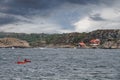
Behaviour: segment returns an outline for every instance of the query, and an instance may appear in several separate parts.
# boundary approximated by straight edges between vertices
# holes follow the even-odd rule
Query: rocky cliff
[[[0,47],[6,47],[4,48],[11,47],[24,48],[30,47],[28,42],[26,41],[14,38],[0,38]]]
[[[100,39],[101,42],[99,46],[98,45],[99,48],[112,49],[120,49],[120,29],[107,29],[105,30],[96,30],[89,33],[84,39],[85,42],[89,44],[89,41],[92,39],[97,39],[95,38]]]
[[[103,43],[107,41],[109,40],[107,39],[112,39],[113,41],[116,40],[120,40],[120,29],[108,29],[104,30],[96,30],[89,33],[90,34],[85,37],[90,40],[90,39],[97,38],[101,40],[102,42]]]
[[[102,48],[109,49],[120,49],[120,40],[116,41],[106,41],[103,45],[102,43]]]
[[[88,33],[82,32],[84,33],[79,33],[75,32],[71,33],[55,34],[46,34],[42,33],[38,34],[33,34],[17,33],[8,33],[0,32],[0,38],[9,37],[13,37],[19,39],[24,40],[28,42],[29,42],[30,46],[35,47],[74,47],[78,46],[78,43],[82,41],[89,47],[92,48],[90,44],[91,44],[90,41],[90,40],[95,39],[99,39],[100,41],[100,46],[99,44],[98,48],[120,48],[119,46],[120,46],[119,42],[120,40],[120,29],[106,29],[104,30],[96,30]],[[1,45],[6,45],[2,43],[1,43]]]

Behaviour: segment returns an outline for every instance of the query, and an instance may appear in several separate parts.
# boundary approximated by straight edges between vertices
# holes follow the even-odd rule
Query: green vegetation
[[[55,44],[53,45],[60,44],[72,44],[73,45],[77,43],[83,39],[87,33],[70,33],[56,34],[45,34],[43,33],[39,34],[35,34],[31,33],[33,34],[18,33],[8,33],[0,32],[0,38],[9,37],[17,38],[20,39],[25,40],[29,42],[31,46],[35,47],[36,46],[42,46],[46,44],[46,45],[49,44]]]
[[[109,39],[115,40],[116,41],[120,39],[120,30],[95,30],[97,31],[93,31],[89,33],[84,33],[86,32],[82,33],[76,33],[78,32],[71,33],[55,34],[45,34],[43,33],[39,34],[31,33],[33,34],[18,33],[8,33],[0,32],[0,38],[9,37],[17,38],[23,40],[27,40],[25,41],[29,42],[29,44],[33,47],[45,46],[50,44],[57,45],[63,45],[61,44],[66,45],[77,45],[80,41],[84,41],[85,43],[89,43],[90,40],[94,38],[99,38],[101,41],[103,43]]]

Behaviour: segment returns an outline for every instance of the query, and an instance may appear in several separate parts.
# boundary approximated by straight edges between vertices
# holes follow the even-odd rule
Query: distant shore
[[[87,33],[84,32],[82,33],[75,32],[71,33],[55,34],[43,34],[45,33],[35,34],[36,33],[32,34],[18,33],[12,33],[0,32],[0,48],[8,48],[12,47],[17,48],[31,48],[40,47],[57,48],[77,48],[81,49],[82,48],[82,49],[91,48],[108,49],[120,49],[120,29],[107,29],[105,30],[97,30]],[[100,40],[100,44],[96,46],[91,46],[90,40],[92,40],[93,39],[98,39]],[[85,46],[83,47],[80,47],[78,46],[80,42],[84,42],[85,44]]]

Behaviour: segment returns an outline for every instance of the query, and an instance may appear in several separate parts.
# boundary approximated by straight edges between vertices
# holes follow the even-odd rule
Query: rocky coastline
[[[28,42],[27,41],[14,38],[4,38],[0,39],[0,48],[13,48],[11,47],[18,48],[35,48],[31,46],[30,46]],[[86,45],[86,47],[82,48],[83,47],[79,47],[75,45],[67,44],[58,44],[56,45],[52,44],[46,45],[48,44],[44,44],[44,46],[38,46],[40,47],[55,48],[70,48],[85,49],[92,49],[93,47],[90,45]],[[114,42],[116,41],[106,41],[102,44],[94,48],[104,49],[120,49],[120,40],[118,41]]]
[[[13,48],[11,47],[18,48],[29,48],[30,46],[28,42],[26,41],[14,38],[0,38],[0,48]]]
[[[33,34],[17,33],[6,33],[0,32],[0,48],[7,48],[11,47],[22,48],[32,48],[39,47],[56,48],[74,48],[85,49],[92,48],[90,49],[94,48],[107,49],[120,49],[120,29],[115,29],[117,30],[111,29],[109,30],[97,30],[87,33],[76,33],[78,32],[71,33],[55,34],[43,34],[45,33],[37,34]],[[91,45],[90,41],[93,39],[99,39],[100,41],[99,45]],[[79,44],[80,42],[85,43],[84,46],[80,47],[79,48]]]

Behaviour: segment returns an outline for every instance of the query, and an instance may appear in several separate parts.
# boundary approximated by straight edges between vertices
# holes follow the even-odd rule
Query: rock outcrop
[[[29,43],[26,41],[14,38],[0,38],[0,45],[1,49],[2,47],[6,48],[13,47],[22,48],[26,48],[30,47]]]
[[[96,30],[88,33],[82,32],[84,33],[79,33],[75,32],[71,33],[55,34],[46,34],[42,33],[38,34],[33,34],[17,33],[10,33],[0,32],[0,38],[9,37],[17,38],[19,39],[23,39],[29,42],[30,46],[33,47],[64,47],[62,48],[66,47],[68,48],[69,46],[69,48],[73,47],[77,47],[80,41],[81,42],[83,41],[86,45],[87,46],[90,48],[97,48],[95,47],[100,48],[119,48],[120,43],[119,39],[120,41],[120,29],[106,29],[104,30]],[[100,41],[100,45],[91,45],[91,42],[90,41],[94,39],[99,39]],[[0,45],[3,46],[9,46],[7,45],[0,42]]]
[[[106,41],[102,46],[102,48],[111,49],[120,49],[120,40],[116,41]]]
[[[90,32],[89,33],[85,38],[84,40],[86,41],[86,40],[90,41],[92,39],[96,39],[94,38],[100,39],[102,44],[108,40],[109,39],[114,39],[119,40],[120,38],[120,29],[114,29],[116,30],[112,29],[106,29],[104,30],[97,30]]]

